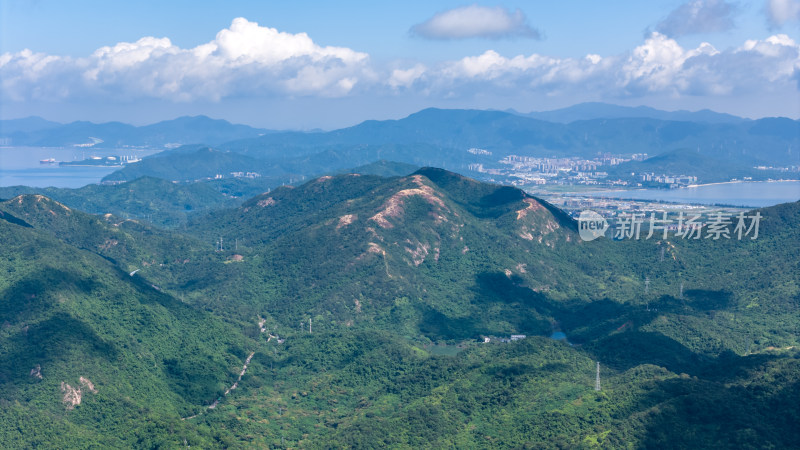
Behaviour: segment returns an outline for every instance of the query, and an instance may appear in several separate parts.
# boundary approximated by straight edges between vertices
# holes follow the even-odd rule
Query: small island
[[[92,156],[86,159],[74,161],[66,161],[58,163],[61,166],[76,166],[87,167],[85,166],[94,167],[122,167],[128,164],[141,161],[142,160],[134,156],[108,156],[104,157],[96,156]]]

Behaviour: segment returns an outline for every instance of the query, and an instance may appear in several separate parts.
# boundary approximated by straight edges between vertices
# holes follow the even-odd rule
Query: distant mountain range
[[[310,177],[382,159],[420,166],[440,167],[460,173],[477,175],[469,169],[473,163],[495,168],[504,156],[554,157],[578,156],[593,158],[604,153],[617,154],[647,153],[652,157],[682,149],[694,151],[674,154],[669,165],[659,166],[656,159],[649,162],[650,171],[662,172],[680,167],[688,171],[673,174],[695,175],[702,181],[725,179],[741,176],[772,176],[752,168],[757,165],[787,166],[800,164],[800,122],[784,118],[764,119],[731,123],[684,122],[645,118],[591,119],[566,124],[549,122],[498,111],[426,109],[399,120],[367,121],[352,127],[322,133],[282,132],[223,143],[204,154],[197,153],[199,146],[188,146],[162,152],[108,176],[107,180],[130,180],[146,175],[173,180],[199,179],[235,171],[259,171],[263,176],[282,177]],[[701,166],[695,165],[686,159],[699,156],[706,162]],[[485,151],[470,153],[472,147]]]
[[[119,122],[111,122],[98,124],[82,121],[63,124],[48,121],[38,117],[0,121],[0,137],[10,140],[10,145],[23,146],[69,146],[94,143],[96,148],[114,148],[126,146],[139,146],[161,148],[165,146],[201,143],[213,145],[233,140],[258,136],[271,131],[243,125],[236,125],[224,120],[212,119],[205,116],[187,116],[139,127]]]
[[[25,118],[6,120],[0,120],[0,137],[9,137],[17,135],[22,135],[27,133],[47,130],[63,126],[63,124],[56,122],[46,120],[40,117],[33,116]]]
[[[570,156],[592,156],[606,152],[615,154],[646,153],[653,155],[682,147],[699,148],[701,153],[720,158],[731,157],[745,162],[798,163],[800,159],[800,121],[783,118],[762,119],[737,123],[712,124],[700,122],[684,122],[643,118],[593,119],[566,124],[547,122],[498,111],[464,110],[446,110],[430,108],[421,111],[399,120],[367,121],[355,126],[325,133],[279,133],[223,144],[221,148],[264,158],[291,152],[319,152],[321,148],[336,146],[377,145],[409,145],[428,144],[443,150],[450,149],[465,152],[470,148],[477,147],[493,152],[494,160],[509,154],[545,157]]]
[[[521,113],[514,110],[508,110],[515,114],[546,121],[562,123],[569,123],[582,120],[631,118],[646,118],[662,120],[714,123],[738,123],[749,120],[729,114],[716,112],[706,109],[694,112],[682,110],[676,111],[664,111],[645,106],[630,107],[597,102],[587,102],[560,109],[539,112]]]
[[[399,120],[367,121],[351,127],[325,132],[275,132],[203,117],[185,117],[140,127],[114,122],[99,125],[81,121],[61,126],[36,117],[0,122],[0,135],[13,145],[64,146],[90,144],[97,148],[119,148],[125,146],[148,146],[167,150],[107,176],[108,181],[129,181],[146,175],[177,181],[197,180],[237,172],[257,172],[261,175],[283,179],[299,179],[370,163],[381,159],[419,166],[436,166],[464,174],[477,175],[469,169],[473,163],[493,167],[505,156],[552,157],[578,156],[592,158],[605,153],[623,155],[646,152],[651,157],[684,149],[695,151],[673,154],[669,166],[658,166],[659,159],[650,161],[651,171],[660,172],[681,166],[704,182],[708,173],[723,179],[738,176],[760,176],[752,167],[761,165],[783,167],[800,165],[800,121],[784,118],[745,119],[704,110],[667,112],[645,107],[632,108],[598,103],[586,103],[559,110],[525,115],[499,111],[426,109]],[[706,162],[700,168],[687,159],[699,156]],[[468,153],[472,147],[485,151]]]

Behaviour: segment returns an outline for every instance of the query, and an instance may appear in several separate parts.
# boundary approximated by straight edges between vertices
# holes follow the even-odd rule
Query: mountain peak
[[[19,211],[30,213],[36,211],[43,212],[49,212],[54,215],[61,213],[68,215],[71,213],[71,209],[65,205],[41,194],[22,194],[5,202],[5,205],[12,206]]]

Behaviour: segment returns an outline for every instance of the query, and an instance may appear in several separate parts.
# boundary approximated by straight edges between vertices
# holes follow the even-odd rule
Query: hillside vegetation
[[[168,230],[134,219],[88,214],[38,194],[22,195],[0,203],[0,309],[0,405],[0,439],[12,447],[45,447],[358,448],[386,447],[415,448],[765,447],[788,448],[800,446],[800,354],[797,350],[800,321],[800,202],[752,211],[762,216],[758,239],[704,239],[580,240],[574,220],[550,204],[514,188],[481,183],[441,169],[425,168],[400,176],[346,174],[318,177],[295,187],[283,186],[226,208],[197,212],[181,227]],[[595,390],[596,363],[600,361],[601,390]]]

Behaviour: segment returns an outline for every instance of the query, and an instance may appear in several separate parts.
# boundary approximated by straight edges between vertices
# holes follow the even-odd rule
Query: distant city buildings
[[[230,172],[231,176],[235,178],[248,178],[252,179],[256,178],[261,177],[260,173],[254,172]]]
[[[660,183],[672,185],[670,187],[686,186],[697,183],[697,176],[681,175],[672,175],[648,173],[640,173],[638,178],[642,181]]]
[[[510,183],[516,185],[573,184],[584,184],[588,185],[603,184],[628,185],[628,180],[608,180],[608,171],[604,168],[618,165],[631,160],[620,155],[603,154],[593,159],[588,159],[576,157],[552,158],[544,158],[514,155],[509,155],[498,161],[501,168],[486,168],[483,164],[477,163],[468,165],[469,170],[477,172],[514,178]],[[637,154],[636,157],[646,157],[646,154]]]
[[[496,162],[497,168],[486,162],[469,164],[467,168],[471,171],[495,176],[506,177],[505,182],[518,186],[554,184],[569,185],[597,185],[618,187],[641,186],[641,182],[666,184],[672,187],[686,186],[697,183],[697,177],[684,174],[667,174],[626,172],[623,176],[616,171],[617,175],[610,177],[613,167],[631,161],[642,161],[648,158],[648,153],[637,153],[630,155],[599,153],[596,157],[590,159],[578,157],[547,158],[515,155],[508,155]],[[489,151],[470,147],[469,153],[486,156],[491,155]]]
[[[489,156],[492,155],[492,152],[484,149],[476,148],[471,148],[467,150],[467,151],[472,154],[479,155],[485,155]]]
[[[800,172],[800,166],[795,165],[783,167],[765,166],[755,166],[754,169],[759,170],[769,171],[790,172]]]
[[[205,179],[221,180],[227,178],[244,178],[253,179],[261,177],[261,174],[256,172],[230,172],[229,176],[221,174],[217,174],[212,178],[207,178]]]

